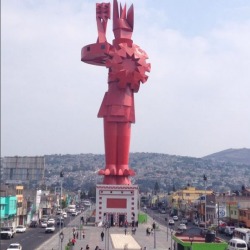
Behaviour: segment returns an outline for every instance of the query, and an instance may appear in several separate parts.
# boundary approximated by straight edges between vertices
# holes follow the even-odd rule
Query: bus
[[[233,236],[234,238],[238,238],[243,240],[246,241],[248,248],[250,250],[250,229],[246,228],[235,228],[234,231]]]

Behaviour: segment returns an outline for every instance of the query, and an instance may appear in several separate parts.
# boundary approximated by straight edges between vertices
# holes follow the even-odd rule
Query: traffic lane
[[[8,239],[1,239],[1,250],[7,249],[10,244],[13,243],[19,243],[22,245],[23,249],[35,249],[49,239],[60,230],[60,226],[56,226],[55,231],[54,233],[45,233],[45,228],[38,227],[34,228],[27,228],[26,232],[22,233],[16,233],[14,236],[14,238]]]

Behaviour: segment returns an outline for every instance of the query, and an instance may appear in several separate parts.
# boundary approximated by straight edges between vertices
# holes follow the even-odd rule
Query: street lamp
[[[192,250],[192,244],[194,240],[194,237],[193,236],[189,236],[189,241],[190,239],[191,245],[190,250]]]
[[[172,246],[173,246],[172,243],[172,239],[173,233],[174,231],[172,227],[170,227],[171,237],[171,250],[173,249]]]
[[[105,229],[105,233],[104,237],[105,235],[104,241],[105,239],[105,250],[109,250],[109,229],[110,225],[108,220],[107,213],[104,213],[104,219],[103,228]]]
[[[205,217],[204,218],[205,224],[204,228],[206,229],[206,195],[207,181],[207,177],[204,173],[203,177],[205,188],[205,200],[204,209]]]
[[[62,231],[61,230],[62,228],[62,219],[61,221],[62,217],[62,183],[64,175],[63,169],[60,173],[61,183],[60,198],[59,202],[61,211],[60,218],[60,227],[61,228],[58,230],[62,232],[59,234],[59,246],[61,243],[61,250],[62,250],[62,243],[64,236]]]
[[[155,220],[152,225],[154,232],[154,249],[156,249],[156,231],[155,228],[156,230],[156,225]]]
[[[64,237],[64,235],[62,231],[59,235],[59,237],[61,244],[61,250],[62,250],[62,244]]]

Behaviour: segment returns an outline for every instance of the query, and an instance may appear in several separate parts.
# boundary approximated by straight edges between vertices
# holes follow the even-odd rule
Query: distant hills
[[[202,159],[208,160],[212,160],[219,161],[235,163],[242,164],[250,165],[250,149],[244,148],[240,149],[229,149],[218,152],[204,157]]]

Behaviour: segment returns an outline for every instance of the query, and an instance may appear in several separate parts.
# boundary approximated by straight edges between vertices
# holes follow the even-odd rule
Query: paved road
[[[52,234],[46,234],[45,232],[45,228],[38,227],[36,228],[30,228],[28,227],[26,232],[24,233],[15,233],[14,238],[8,239],[1,239],[0,248],[2,250],[3,250],[7,249],[10,244],[13,243],[17,243],[17,242],[21,244],[23,248],[23,250],[27,249],[28,250],[32,250],[37,248],[42,244],[48,240],[54,235]],[[65,221],[65,226],[69,223],[70,223],[71,218],[68,217]],[[54,234],[55,234],[59,231],[59,227],[56,226],[56,230]]]

